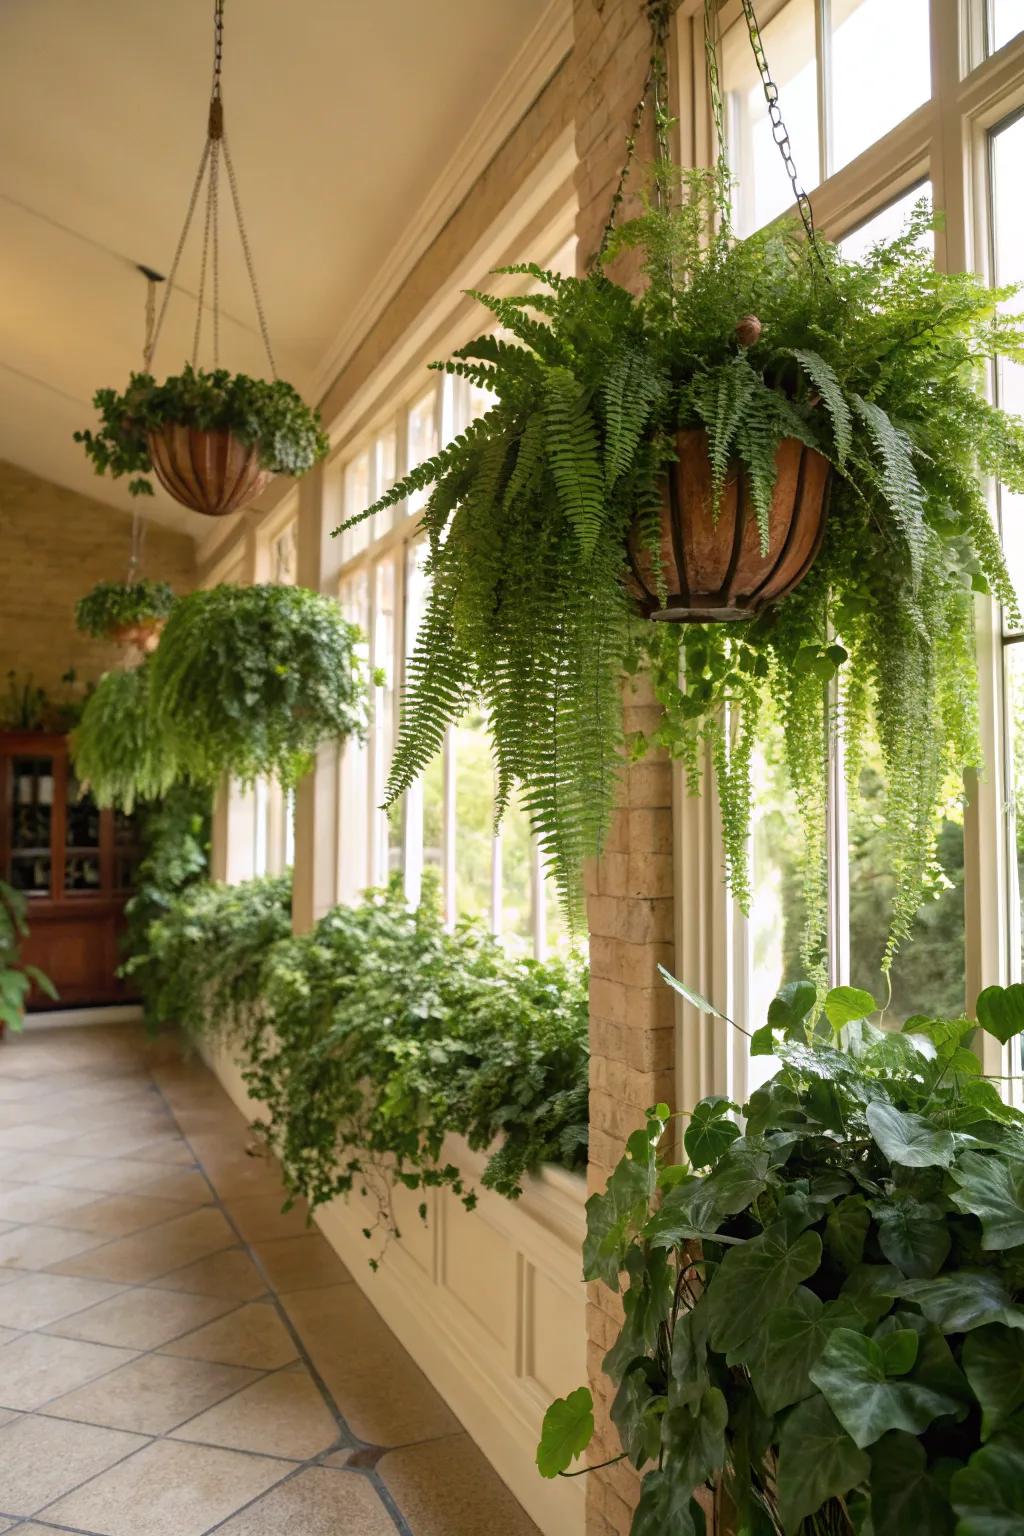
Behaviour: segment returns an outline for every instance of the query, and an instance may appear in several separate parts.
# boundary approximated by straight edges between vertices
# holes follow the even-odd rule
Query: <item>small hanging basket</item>
[[[148,433],[148,444],[154,472],[170,495],[189,508],[209,516],[224,516],[249,504],[263,491],[272,474],[261,465],[258,445],[246,444],[226,429],[205,430],[173,423],[168,423]]]
[[[749,619],[793,590],[806,575],[820,549],[826,525],[831,466],[823,456],[792,437],[781,441],[776,457],[777,479],[770,513],[768,552],[763,554],[748,476],[739,464],[731,466],[716,517],[712,502],[712,473],[705,430],[693,429],[677,433],[678,462],[671,466],[661,513],[659,563],[668,594],[663,605],[658,595],[657,561],[634,528],[628,543],[629,589],[647,618],[669,622],[713,622]]]

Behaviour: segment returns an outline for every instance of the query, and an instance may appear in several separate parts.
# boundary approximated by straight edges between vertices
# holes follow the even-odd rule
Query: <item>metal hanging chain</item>
[[[716,201],[723,235],[730,236],[732,232],[732,202],[731,197],[732,177],[728,159],[724,107],[718,63],[721,36],[720,15],[720,0],[704,0],[704,53],[715,140]]]
[[[156,321],[156,285],[164,280],[162,275],[140,264],[138,268],[146,280],[143,357],[144,367],[148,369]],[[133,583],[139,579],[141,573],[145,530],[145,522],[141,517],[137,498],[133,502],[130,551],[128,566],[128,582]]]
[[[792,153],[792,146],[779,106],[779,92],[768,67],[760,31],[753,6],[753,0],[740,0],[756,65],[760,75],[772,129],[772,136],[778,148],[793,190],[795,201],[810,244],[822,268],[826,270],[820,246],[818,242],[810,199],[800,182]]]
[[[156,323],[148,337],[145,355],[146,371],[151,371],[152,360],[167,311],[181,257],[192,223],[204,179],[208,176],[196,322],[193,339],[192,365],[198,366],[208,265],[212,266],[212,311],[214,367],[219,364],[220,340],[219,207],[219,175],[221,154],[227,171],[233,206],[263,343],[273,379],[277,380],[277,371],[237,187],[237,182],[225,132],[222,87],[224,0],[214,0],[214,59],[206,138],[181,233],[167,280],[167,287]]]
[[[647,0],[647,10],[651,28],[652,50],[640,97],[634,109],[626,139],[626,151],[599,246],[589,262],[592,268],[600,264],[616,226],[619,210],[624,200],[626,184],[636,153],[638,139],[646,114],[649,99],[653,101],[657,158],[662,166],[671,159],[668,135],[666,46],[671,16],[679,0]],[[655,194],[660,207],[664,196],[664,175],[657,175]]]

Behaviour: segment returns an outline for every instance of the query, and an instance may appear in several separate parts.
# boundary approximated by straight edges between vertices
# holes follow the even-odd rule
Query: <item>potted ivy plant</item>
[[[215,516],[228,514],[256,498],[273,474],[302,475],[327,454],[328,443],[316,412],[307,407],[293,386],[278,378],[271,382],[217,368],[210,371],[186,363],[181,373],[158,383],[150,372],[133,373],[125,392],[101,388],[93,399],[100,416],[100,429],[75,432],[99,474],[109,472],[114,479],[129,474],[132,495],[152,495],[151,471],[174,499],[199,512]]]
[[[174,592],[167,582],[141,579],[124,583],[109,581],[99,583],[75,604],[76,623],[82,633],[124,645],[136,646],[146,654],[155,649],[164,622],[174,602]]]
[[[820,236],[812,245],[787,224],[738,241],[718,217],[726,193],[720,172],[678,172],[672,191],[611,235],[597,269],[582,279],[522,266],[538,291],[514,298],[476,294],[504,331],[481,336],[439,366],[493,393],[492,408],[361,515],[432,486],[424,515],[432,586],[408,676],[387,802],[393,805],[440,747],[445,730],[477,696],[485,702],[498,766],[499,812],[518,784],[571,915],[581,913],[580,862],[601,849],[623,753],[663,744],[695,774],[706,742],[719,779],[728,878],[745,902],[751,754],[766,701],[778,707],[807,841],[808,959],[819,953],[824,910],[821,864],[826,757],[821,693],[832,679],[830,730],[845,730],[853,773],[868,716],[875,717],[888,778],[887,819],[897,886],[886,965],[915,913],[932,848],[935,814],[949,770],[977,762],[971,593],[988,590],[1015,612],[1015,600],[986,504],[983,475],[1024,491],[1024,427],[985,400],[984,371],[993,354],[1020,352],[1024,328],[975,275],[939,273],[920,245],[931,215],[919,207],[903,236],[852,262]],[[621,675],[650,664],[665,713],[658,731],[623,740]],[[604,267],[627,249],[640,255],[647,283],[638,297],[611,280]]]
[[[720,1096],[701,1100],[686,1121],[683,1164],[666,1155],[668,1110],[658,1105],[631,1139],[604,1192],[588,1200],[584,1275],[618,1290],[625,1275],[624,1324],[603,1365],[616,1390],[611,1413],[626,1458],[645,1473],[632,1532],[691,1536],[705,1528],[698,1497],[730,1512],[730,1529],[786,1536],[985,1536],[1024,1529],[1024,1319],[1022,1278],[1024,1115],[1004,1103],[971,1049],[972,1021],[912,1016],[899,1032],[874,1026],[875,999],[855,988],[830,991],[819,1015],[814,985],[802,981],[783,990],[752,1040],[752,1051],[777,1056],[781,1069],[745,1104],[743,1128],[733,1117],[738,1107]],[[543,1475],[557,1476],[585,1451],[594,1430],[591,1393],[583,1387],[549,1409],[537,1458]],[[977,1000],[978,1023],[1004,1044],[1024,1030],[1024,986],[990,987]],[[680,987],[694,1005],[715,1014],[707,1001]]]
[[[152,731],[163,740],[179,774],[199,783],[215,783],[226,773],[247,784],[264,775],[291,785],[306,771],[319,744],[364,730],[368,692],[366,670],[359,654],[360,632],[345,620],[335,599],[300,587],[221,585],[192,592],[178,600],[168,619],[157,651],[148,661]]]

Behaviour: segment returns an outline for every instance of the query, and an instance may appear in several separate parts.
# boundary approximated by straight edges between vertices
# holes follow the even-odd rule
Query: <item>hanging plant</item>
[[[685,761],[695,785],[704,743],[710,744],[722,806],[727,877],[746,904],[751,754],[765,700],[778,704],[807,843],[807,964],[820,958],[824,912],[822,868],[828,732],[844,731],[854,787],[860,741],[873,714],[888,776],[887,822],[897,891],[884,966],[908,930],[931,858],[935,813],[950,773],[977,762],[971,592],[988,591],[1013,610],[1016,604],[981,486],[985,475],[1024,491],[1024,428],[984,400],[985,367],[996,353],[1020,354],[1024,325],[997,308],[1012,290],[991,291],[972,274],[940,274],[917,245],[930,220],[920,209],[901,238],[852,263],[830,243],[783,225],[737,241],[723,216],[730,194],[725,172],[674,172],[663,162],[642,215],[608,232],[596,270],[579,280],[525,265],[540,291],[511,299],[476,293],[505,333],[480,337],[437,366],[494,393],[497,403],[437,455],[413,470],[362,516],[433,486],[424,514],[432,589],[408,673],[400,734],[386,798],[393,805],[440,748],[446,728],[479,696],[486,704],[497,768],[499,815],[518,785],[571,917],[581,919],[581,862],[601,849],[623,754],[660,744]],[[621,675],[650,663],[665,715],[658,731],[623,742]],[[775,561],[779,523],[788,519],[804,552],[774,592],[762,573],[730,590],[727,557],[742,543],[732,573]],[[610,280],[603,267],[626,249],[640,255],[647,283],[638,297]],[[678,578],[702,542],[718,591],[687,591]],[[708,617],[708,595],[732,623],[646,623],[643,618]],[[813,491],[812,519],[798,530],[793,512]],[[725,530],[726,567],[709,543]]]
[[[144,371],[132,374],[126,391],[99,389],[93,399],[102,421],[99,431],[84,430],[74,433],[100,474],[130,475],[129,491],[134,495],[154,494],[148,475],[153,472],[173,499],[200,513],[220,517],[254,501],[273,474],[302,475],[327,453],[328,443],[316,412],[307,407],[293,386],[279,379],[244,221],[234,167],[226,135],[222,92],[223,0],[214,0],[214,65],[206,138],[181,234],[168,277],[158,316],[155,307],[155,284],[164,279],[146,267],[139,268],[148,279]],[[218,191],[222,164],[225,169],[241,246],[272,383],[220,368],[220,239]],[[192,357],[180,373],[158,384],[150,368],[175,284],[175,279],[204,181],[206,185],[205,214]],[[198,366],[208,267],[212,278],[212,347],[214,367],[209,373]]]
[[[147,652],[155,648],[163,624],[175,600],[172,588],[167,582],[141,579],[124,583],[109,581],[100,583],[75,604],[75,616],[78,629],[85,634],[127,645],[134,645]]]
[[[87,701],[78,725],[68,739],[76,776],[101,808],[115,807],[130,815],[137,801],[159,800],[182,775],[168,736],[154,727],[150,690],[152,660],[132,669],[106,672]]]
[[[186,364],[181,374],[158,384],[149,372],[133,373],[125,393],[100,389],[93,399],[101,418],[100,430],[75,433],[100,474],[131,475],[130,489],[133,495],[154,493],[148,474],[154,471],[169,493],[194,509],[216,515],[229,512],[255,498],[273,473],[301,476],[326,454],[328,443],[316,413],[306,406],[292,386],[278,379],[270,382],[218,369],[209,372]]]
[[[302,588],[259,585],[244,587],[224,585],[181,597],[168,620],[159,648],[150,661],[153,730],[167,743],[180,772],[199,782],[216,783],[226,772],[246,784],[264,775],[292,784],[309,768],[311,756],[321,743],[361,732],[365,728],[367,681],[365,668],[358,654],[359,630],[345,621],[334,599]]]
[[[28,901],[24,894],[0,878],[0,1039],[8,1025],[15,1032],[22,1028],[27,997],[33,986],[49,998],[57,1000],[58,994],[51,980],[37,967],[21,960],[22,945],[29,932],[27,920]]]

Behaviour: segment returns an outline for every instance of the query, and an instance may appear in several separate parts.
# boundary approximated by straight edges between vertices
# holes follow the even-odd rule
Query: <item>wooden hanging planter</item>
[[[644,614],[652,620],[674,622],[718,622],[752,618],[766,606],[790,593],[806,575],[820,549],[826,524],[831,467],[822,455],[792,437],[781,441],[776,456],[777,478],[770,514],[768,553],[763,555],[748,476],[739,464],[731,465],[716,517],[712,503],[712,475],[706,431],[691,428],[677,433],[678,462],[670,466],[661,516],[660,545],[661,571],[669,594],[663,604],[658,595],[657,562],[635,529],[628,540],[629,587]]]
[[[161,483],[173,498],[191,509],[208,516],[224,516],[250,503],[262,492],[272,474],[261,466],[258,446],[246,444],[226,429],[205,430],[169,422],[147,434],[153,469]]]
[[[150,618],[118,626],[110,631],[108,638],[116,644],[136,647],[145,654],[150,654],[156,649],[165,620],[161,618]]]

